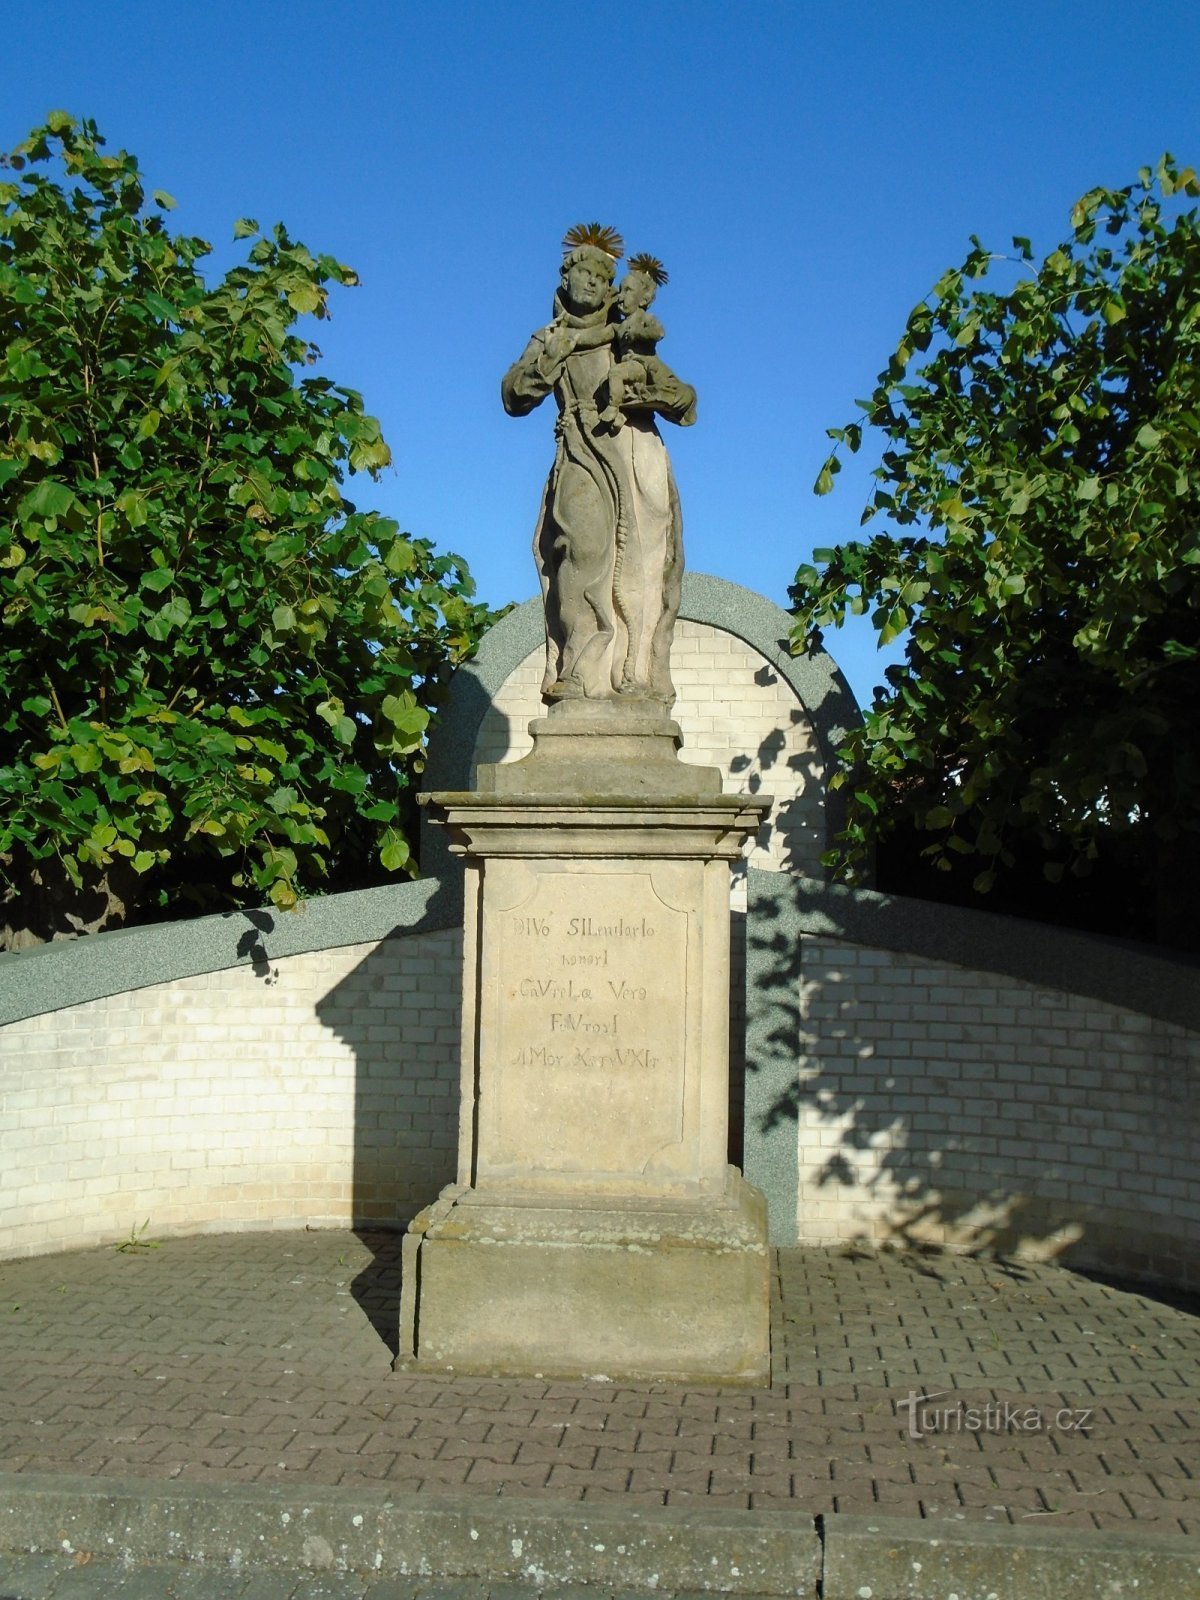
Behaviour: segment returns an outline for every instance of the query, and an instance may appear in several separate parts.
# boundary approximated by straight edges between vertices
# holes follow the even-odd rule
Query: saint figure
[[[553,392],[558,411],[555,458],[542,498],[533,544],[546,617],[547,655],[542,691],[546,700],[627,698],[669,706],[675,698],[669,670],[670,645],[680,599],[683,565],[681,513],[673,474],[654,416],[686,425],[695,420],[695,393],[644,347],[662,335],[654,318],[652,331],[640,325],[612,389],[621,322],[613,282],[623,243],[613,230],[589,223],[568,232],[552,322],[536,334],[502,381],[502,400],[509,415],[526,415]],[[643,316],[658,280],[650,274],[650,297],[633,271],[634,287],[621,299]]]

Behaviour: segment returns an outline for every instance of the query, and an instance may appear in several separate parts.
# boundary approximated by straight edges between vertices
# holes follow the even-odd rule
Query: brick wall
[[[1052,1257],[1180,1282],[1200,1280],[1200,1190],[1195,1161],[1200,1142],[1200,1034],[1138,1012],[917,956],[805,936],[797,991],[799,1022],[797,1225],[802,1242],[894,1240]]]
[[[408,1218],[454,1176],[458,1089],[458,981],[461,935],[439,932],[315,952],[164,983],[32,1017],[0,1030],[0,1256],[117,1241],[149,1218],[148,1236],[245,1227],[318,1225]]]
[[[767,655],[713,623],[680,620],[672,660],[687,758],[720,766],[726,790],[769,791],[777,803],[750,857],[780,910],[754,900],[749,915],[751,1060],[747,1080],[746,1170],[768,1191],[777,1241],[892,1240],[1054,1255],[1182,1281],[1196,1275],[1200,1246],[1200,1189],[1193,1164],[1200,1131],[1200,1025],[1140,1001],[1117,1003],[1126,954],[1077,952],[1046,979],[1070,938],[1040,929],[1047,966],[1001,977],[1014,940],[1005,919],[976,917],[974,957],[945,909],[893,901],[891,925],[905,941],[918,920],[940,941],[938,960],[871,943],[882,898],[838,891],[819,915],[867,917],[849,937],[840,921],[798,921],[783,903],[817,870],[822,824],[820,759],[809,713]],[[0,1031],[0,1256],[118,1241],[148,1218],[150,1236],[213,1229],[404,1221],[455,1174],[460,934],[445,927],[382,937],[419,924],[444,891],[438,884],[315,901],[309,923],[336,929],[306,953],[305,919],[278,919],[266,943],[294,952],[238,964],[243,932],[228,918],[104,936],[0,961],[0,987],[39,972],[42,1000]],[[476,760],[516,759],[529,745],[526,724],[539,714],[540,655],[527,634],[502,673],[474,742]],[[159,955],[209,944],[216,956],[173,968],[202,974],[149,984],[136,954],[148,937]],[[119,992],[67,1005],[58,990],[72,953],[95,983],[111,953]],[[739,1032],[744,882],[734,895],[735,1039]],[[1086,998],[1061,976],[1073,963],[1103,998]]]

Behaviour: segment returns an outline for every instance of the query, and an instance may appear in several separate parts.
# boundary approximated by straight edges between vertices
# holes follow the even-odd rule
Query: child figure
[[[664,336],[664,326],[648,311],[659,286],[667,284],[668,275],[658,258],[643,253],[630,258],[628,271],[618,288],[617,303],[623,320],[613,328],[615,361],[608,379],[609,403],[598,419],[616,432],[624,425],[622,410],[628,385],[654,386],[664,379],[674,381],[666,366],[656,357],[656,346]]]

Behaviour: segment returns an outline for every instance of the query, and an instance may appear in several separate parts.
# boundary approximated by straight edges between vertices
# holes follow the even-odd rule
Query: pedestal
[[[458,1181],[414,1221],[405,1242],[398,1369],[754,1383],[769,1377],[766,1204],[727,1161],[729,943],[729,869],[770,803],[766,798],[720,794],[718,773],[677,761],[678,731],[659,710],[606,704],[559,707],[534,727],[535,751],[521,763],[482,769],[478,791],[426,797],[466,864],[462,1093]]]

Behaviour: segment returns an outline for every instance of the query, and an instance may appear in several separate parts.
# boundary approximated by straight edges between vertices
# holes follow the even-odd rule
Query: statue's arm
[[[546,350],[546,329],[533,335],[521,357],[510,368],[503,378],[501,388],[502,402],[507,413],[513,416],[521,416],[529,413],[541,403],[551,391],[561,363],[549,361]]]
[[[677,377],[659,357],[642,358],[646,369],[646,379],[628,386],[622,405],[625,410],[650,410],[667,420],[682,426],[689,426],[696,421],[696,391]]]

